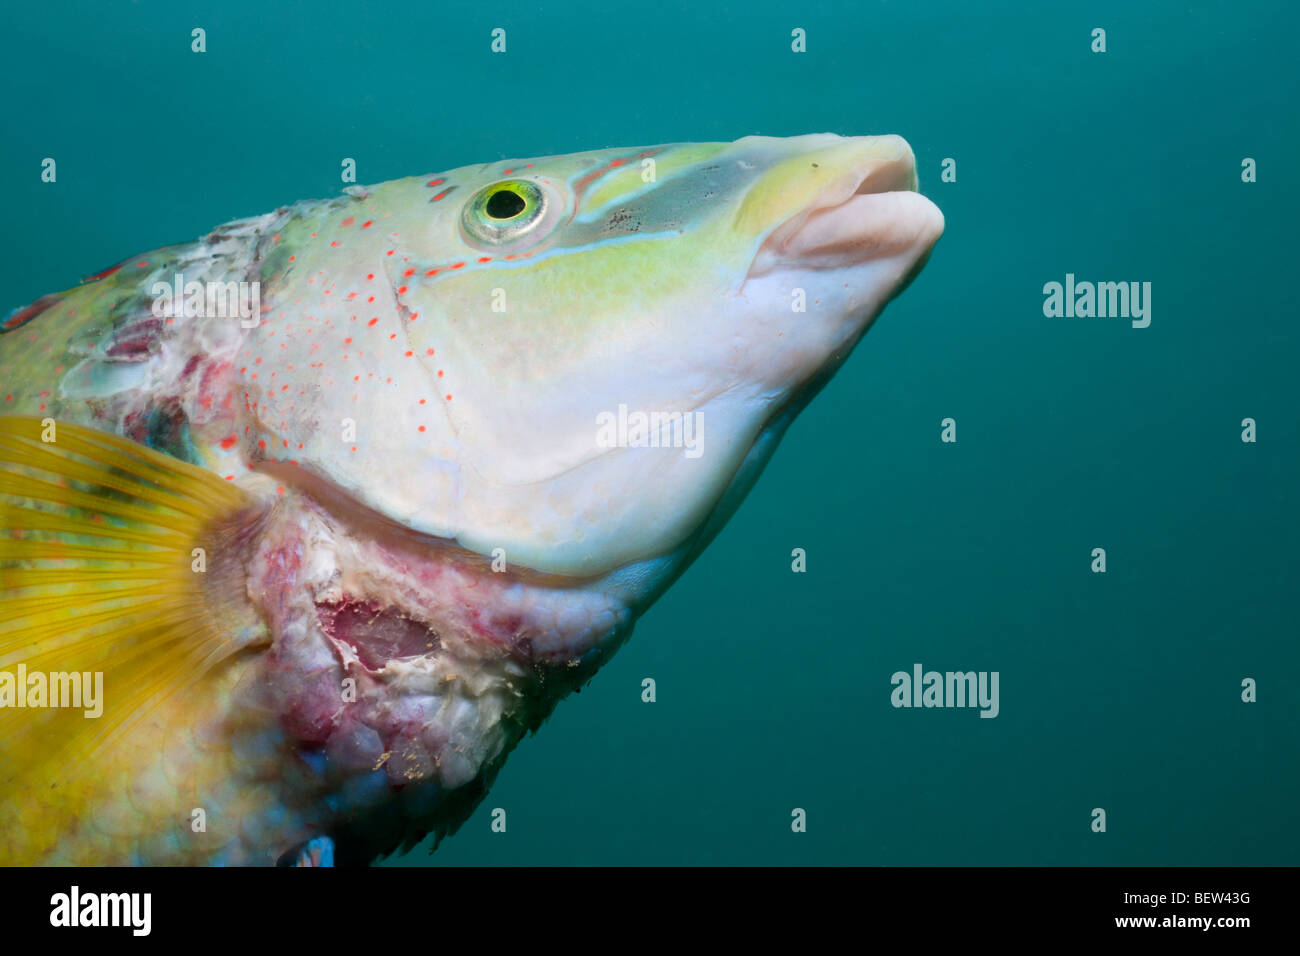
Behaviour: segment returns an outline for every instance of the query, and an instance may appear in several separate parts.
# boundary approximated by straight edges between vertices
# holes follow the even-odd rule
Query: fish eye
[[[538,184],[528,180],[506,180],[491,184],[481,189],[467,202],[462,215],[462,231],[467,241],[480,248],[523,245],[525,239],[535,241],[544,235],[554,223],[553,206],[557,205]]]

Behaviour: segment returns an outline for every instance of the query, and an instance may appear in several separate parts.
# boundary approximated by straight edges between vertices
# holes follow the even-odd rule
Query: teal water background
[[[645,617],[627,647],[512,756],[483,806],[431,859],[420,850],[392,862],[411,864],[1300,864],[1300,670],[1296,599],[1300,325],[1295,296],[1298,131],[1295,6],[1282,3],[480,3],[281,2],[9,4],[0,43],[5,109],[0,175],[7,187],[0,308],[15,307],[141,251],[198,236],[220,222],[338,191],[341,158],[356,157],[363,184],[484,161],[613,146],[819,132],[904,134],[917,152],[923,189],[945,212],[948,230],[918,281],[889,307],[843,370],[795,424],[754,492],[712,547]],[[1002,713],[891,708],[890,674],[919,662],[934,670],[998,670]],[[1082,279],[1152,282],[1152,322],[1044,317],[1042,286],[1070,272]],[[58,184],[40,183],[40,161],[57,158]],[[808,573],[790,573],[791,548],[807,549]],[[490,832],[491,808],[507,808],[508,833]],[[507,29],[507,54],[489,52],[492,28]],[[1090,573],[1092,548],[1107,549],[1108,573]],[[938,441],[943,417],[957,420],[957,444]],[[207,29],[207,54],[189,52],[194,26]],[[1242,418],[1258,420],[1258,443],[1240,441]],[[1242,158],[1258,161],[1258,183],[1241,182]],[[1107,53],[1090,52],[1092,28],[1107,30]],[[1107,833],[1090,832],[1092,808],[1107,810]],[[1258,703],[1239,700],[1245,677],[1258,680]],[[790,832],[794,807],[808,811],[807,833]],[[957,182],[939,182],[944,157],[957,160]],[[658,702],[641,702],[642,678],[657,680]],[[793,28],[807,30],[807,53],[790,52]]]

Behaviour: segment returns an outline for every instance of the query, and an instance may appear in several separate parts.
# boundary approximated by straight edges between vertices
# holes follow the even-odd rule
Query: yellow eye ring
[[[505,180],[487,186],[478,191],[465,206],[462,216],[462,227],[467,236],[478,243],[493,246],[512,244],[528,235],[546,220],[550,203],[545,192],[535,184],[527,180]]]

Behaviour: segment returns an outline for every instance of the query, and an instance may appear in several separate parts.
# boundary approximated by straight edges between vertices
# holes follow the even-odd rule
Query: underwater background
[[[923,189],[947,215],[947,231],[919,279],[888,308],[840,372],[796,422],[750,497],[711,547],[645,616],[627,646],[509,758],[483,805],[431,858],[426,845],[388,862],[407,865],[560,864],[1300,864],[1300,661],[1297,615],[1300,324],[1296,302],[1297,8],[1284,3],[656,2],[652,3],[144,2],[10,4],[0,42],[5,111],[0,173],[7,187],[0,310],[22,305],[136,253],[193,238],[222,222],[340,191],[340,161],[354,157],[362,184],[482,162],[598,148],[816,132],[903,134],[916,150]],[[1001,710],[893,708],[891,674],[929,669],[999,672]],[[1149,328],[1114,318],[1045,317],[1044,284],[1077,280],[1151,283]],[[42,158],[57,158],[58,183],[40,181]],[[491,832],[492,808],[508,809],[508,832]],[[207,30],[207,53],[190,52],[192,28]],[[507,53],[491,53],[491,30],[506,29]],[[806,549],[807,572],[792,573],[792,549]],[[955,420],[957,442],[940,441],[943,419]],[[1106,810],[1106,833],[1092,832],[1093,808]],[[807,832],[792,832],[793,809],[806,810]],[[1093,573],[1093,548],[1105,548],[1106,573]],[[645,677],[656,680],[657,701],[641,701]],[[1242,441],[1244,418],[1256,420],[1257,442]],[[1257,702],[1242,702],[1245,679],[1257,681]],[[793,52],[792,30],[805,30],[807,52]]]

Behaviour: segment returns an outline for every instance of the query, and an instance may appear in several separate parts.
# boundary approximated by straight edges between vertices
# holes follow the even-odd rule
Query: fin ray
[[[0,416],[0,668],[57,673],[103,672],[103,713],[98,719],[86,719],[78,709],[0,707],[0,793],[63,781],[151,712],[161,701],[190,687],[224,659],[267,640],[265,628],[242,592],[242,554],[264,509],[246,493],[212,473],[123,438],[70,423],[58,422],[25,416]],[[0,675],[0,693],[27,694],[27,688],[3,683],[8,671]],[[210,568],[196,570],[193,554],[200,547]]]

